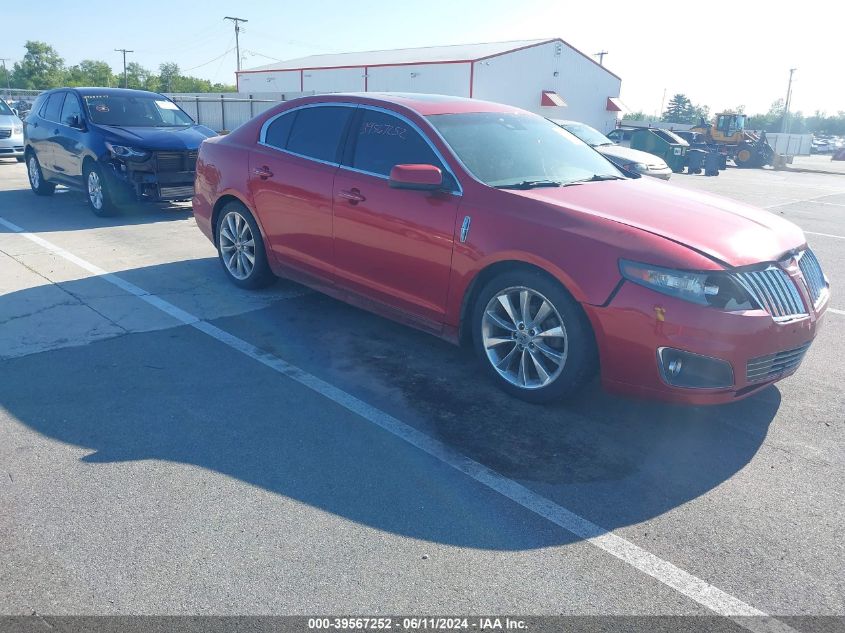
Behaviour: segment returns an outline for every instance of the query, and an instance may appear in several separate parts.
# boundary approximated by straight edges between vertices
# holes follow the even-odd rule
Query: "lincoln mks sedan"
[[[216,246],[224,273],[239,287],[257,288],[283,275],[345,301],[475,349],[487,374],[507,392],[536,403],[572,395],[598,372],[605,388],[620,393],[695,404],[725,403],[747,396],[796,371],[816,334],[829,301],[829,283],[799,227],[765,211],[714,196],[686,191],[654,179],[630,177],[572,134],[540,116],[505,105],[445,96],[370,93],[308,97],[281,104],[225,136],[205,140],[199,151],[193,208],[198,226]]]

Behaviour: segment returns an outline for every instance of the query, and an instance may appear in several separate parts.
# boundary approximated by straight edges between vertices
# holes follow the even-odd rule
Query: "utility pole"
[[[234,23],[235,39],[236,46],[237,64],[237,71],[241,71],[241,60],[239,42],[240,22],[246,23],[248,20],[236,17],[230,17],[228,16],[223,19],[232,21]]]
[[[782,122],[781,132],[784,133],[788,132],[788,124],[789,110],[791,103],[791,88],[793,79],[793,75],[797,68],[791,68],[789,71],[789,80],[786,98],[784,105],[783,121]]]
[[[593,57],[598,57],[600,65],[603,66],[603,60],[604,56],[608,54],[608,51],[604,50],[603,50],[593,55],[595,56]]]
[[[2,65],[6,79],[7,89],[9,96],[11,96],[10,78],[8,70],[6,65],[6,61],[12,61],[8,58],[0,58],[0,62],[2,62]]]
[[[117,52],[122,52],[123,56],[123,64],[124,84],[124,88],[128,88],[128,84],[126,62],[126,54],[135,52],[133,50],[121,49],[113,49]]]

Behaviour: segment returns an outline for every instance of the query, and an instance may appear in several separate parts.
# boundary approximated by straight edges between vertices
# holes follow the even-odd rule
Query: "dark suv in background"
[[[192,198],[197,152],[203,140],[216,134],[213,130],[197,124],[171,100],[160,94],[137,90],[106,88],[74,88],[53,90],[40,94],[24,124],[25,156],[31,189],[38,195],[51,195],[58,184],[83,190],[90,208],[96,215],[110,215],[120,203],[133,200],[164,201],[188,200]]]

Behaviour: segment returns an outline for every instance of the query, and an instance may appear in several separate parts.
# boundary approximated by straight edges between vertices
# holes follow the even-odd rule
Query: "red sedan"
[[[292,278],[341,299],[451,340],[473,344],[487,372],[508,392],[538,403],[574,393],[600,369],[603,385],[613,391],[697,404],[728,402],[749,395],[796,371],[816,333],[829,300],[829,285],[800,228],[774,215],[739,203],[624,174],[586,144],[542,117],[507,106],[451,96],[367,94],[315,96],[283,103],[226,136],[206,140],[200,148],[193,208],[198,226],[217,247],[224,271],[237,286],[256,288],[280,276]]]

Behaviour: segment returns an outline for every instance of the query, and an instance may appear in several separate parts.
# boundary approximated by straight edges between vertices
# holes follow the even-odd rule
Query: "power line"
[[[184,72],[191,71],[202,67],[212,63],[224,57],[230,53],[235,47],[230,47],[220,55],[219,55],[208,61],[193,67],[187,68],[182,71]]]
[[[123,56],[123,64],[124,84],[124,88],[128,88],[127,70],[126,59],[126,54],[135,52],[133,50],[121,49],[113,49],[117,52],[122,52]]]
[[[233,22],[234,26],[235,37],[237,56],[237,64],[236,62],[237,71],[241,71],[241,61],[239,43],[240,22],[246,23],[248,20],[236,17],[226,16],[223,20],[229,20]]]

